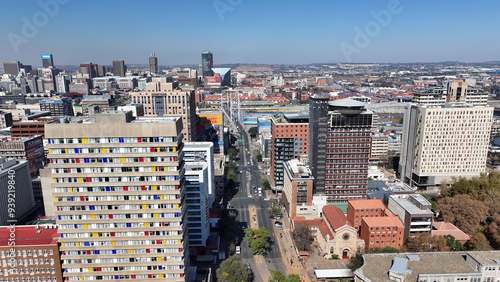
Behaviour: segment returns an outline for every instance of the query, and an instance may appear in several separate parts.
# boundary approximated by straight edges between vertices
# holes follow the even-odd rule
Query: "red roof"
[[[16,226],[14,231],[15,243],[16,247],[17,246],[44,245],[57,244],[57,238],[59,237],[57,233],[57,229],[45,229],[43,225],[36,229],[36,227],[32,225],[27,226]],[[9,240],[11,236],[11,228],[7,226],[2,226],[0,229],[0,246],[8,246]]]
[[[400,228],[404,228],[404,226],[398,216],[388,216],[384,217],[362,217],[362,221],[366,221],[365,222],[369,227],[382,226],[389,226],[387,227],[395,226]]]
[[[432,236],[436,235],[441,236],[448,235],[452,235],[458,241],[466,241],[470,239],[470,236],[469,236],[457,227],[451,223],[447,222],[433,222],[432,225],[433,229],[437,229],[430,232]]]
[[[296,226],[302,223],[305,223],[309,228],[312,227],[318,227],[319,230],[325,239],[327,234],[328,235],[330,240],[334,238],[333,234],[331,233],[329,228],[327,224],[324,219],[320,218],[312,220],[307,220],[303,217],[297,217],[294,219],[294,225]]]
[[[291,88],[296,87],[294,85],[290,84],[285,84],[287,85],[283,85],[282,87],[287,88]]]
[[[323,207],[323,213],[333,230],[336,230],[343,226],[348,225],[348,222],[346,217],[340,208],[337,207],[332,205],[327,205]]]
[[[385,209],[385,205],[381,199],[357,199],[355,200],[349,200],[348,203],[355,209]]]

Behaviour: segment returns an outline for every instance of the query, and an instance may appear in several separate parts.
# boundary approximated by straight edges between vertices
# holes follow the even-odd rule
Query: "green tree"
[[[226,179],[231,181],[235,183],[236,181],[237,183],[237,178],[236,174],[234,170],[229,170],[226,175]]]
[[[230,282],[244,282],[248,281],[249,277],[249,273],[247,268],[239,256],[232,256],[222,262],[216,272],[217,281]]]
[[[238,151],[236,149],[232,148],[231,147],[228,151],[228,156],[229,156],[231,160],[236,158],[238,154]]]
[[[270,183],[268,179],[263,179],[262,184],[263,188],[266,190],[270,190],[271,188],[271,187]]]
[[[463,245],[458,241],[456,240],[454,236],[450,235],[445,235],[443,236],[446,241],[446,243],[449,247],[451,251],[463,251],[464,249]]]
[[[363,266],[364,262],[364,260],[361,254],[356,254],[356,255],[351,257],[348,266],[353,272]]]
[[[471,238],[470,240],[466,242],[465,246],[468,250],[479,251],[487,251],[492,249],[486,237],[483,233],[479,232],[476,232]]]
[[[379,129],[379,132],[382,133],[384,132],[384,128],[383,127]]]
[[[230,163],[229,161],[228,167],[229,169],[234,171],[237,170],[238,166],[236,162],[232,161]]]
[[[298,274],[291,274],[286,277],[281,271],[275,270],[271,270],[271,276],[268,280],[268,282],[301,282],[301,278],[300,277]]]
[[[492,220],[488,225],[485,230],[485,235],[488,239],[492,246],[496,250],[500,249],[500,214],[495,214],[492,219]]]
[[[262,154],[258,154],[257,153],[256,158],[258,162],[262,162],[263,157]]]
[[[245,235],[244,240],[246,240],[250,242],[250,248],[253,253],[263,254],[266,253],[270,246],[269,239],[270,241],[270,232],[264,227],[257,228],[259,229],[247,228],[245,230]]]
[[[399,253],[400,251],[399,249],[392,247],[389,246],[385,247],[379,250],[374,251],[374,252],[379,253]]]
[[[313,240],[312,239],[309,228],[305,223],[302,223],[297,225],[293,231],[293,238],[296,246],[299,251],[309,251]]]
[[[251,137],[253,137],[257,136],[258,132],[258,128],[256,127],[252,127],[248,130],[248,134],[249,133]]]
[[[278,206],[274,205],[270,207],[267,211],[268,215],[271,217],[273,217],[277,215],[282,216],[283,214],[281,208]]]

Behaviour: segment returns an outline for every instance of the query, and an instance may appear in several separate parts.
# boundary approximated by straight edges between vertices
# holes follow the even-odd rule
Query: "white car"
[[[270,199],[268,198],[264,198],[264,201],[270,201]]]
[[[238,255],[241,254],[241,247],[240,246],[236,246],[236,252],[234,252]]]

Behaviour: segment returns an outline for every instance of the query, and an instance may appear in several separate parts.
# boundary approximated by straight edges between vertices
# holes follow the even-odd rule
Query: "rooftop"
[[[364,259],[364,263],[363,267],[355,271],[355,274],[361,275],[373,281],[390,281],[388,273],[392,266],[395,258],[406,260],[408,255],[418,255],[420,260],[407,260],[407,268],[411,273],[406,273],[405,281],[417,281],[419,274],[446,274],[469,273],[478,273],[466,262],[463,256],[467,253],[461,252],[443,252],[439,253],[433,252],[427,253],[411,253],[389,254],[367,254],[363,255]],[[477,256],[488,256],[488,252],[469,252],[472,253],[482,253]],[[492,254],[500,255],[500,252],[496,251]],[[494,255],[489,256],[494,258]]]
[[[457,227],[451,223],[449,222],[438,222],[434,221],[432,224],[433,229],[431,232],[432,236],[436,235],[441,236],[448,235],[452,235],[456,240],[461,241],[466,241],[470,239],[470,236],[465,233]]]
[[[355,200],[349,200],[348,203],[355,209],[384,209],[386,208],[382,200],[380,199],[359,199]]]
[[[421,195],[415,194],[411,194],[411,195],[391,195],[390,198],[391,198],[396,202],[404,209],[409,213],[412,214],[427,214],[431,216],[433,216],[433,212],[432,211],[428,209],[426,210],[422,210],[419,208],[409,200],[410,196],[412,197],[416,195],[421,197],[425,200]]]
[[[362,221],[363,221],[369,226],[398,226],[396,227],[404,228],[404,227],[399,217],[395,216],[385,216],[383,217],[362,217]]]
[[[349,225],[346,217],[340,208],[337,207],[332,205],[327,205],[323,207],[323,213],[325,217],[326,218],[333,229],[334,230],[336,230],[345,225]]]
[[[18,246],[43,245],[57,244],[57,229],[53,228],[49,229],[45,229],[46,226],[39,226],[39,227],[32,225],[27,226],[15,226],[15,245]],[[0,228],[0,246],[8,246],[10,234],[11,230],[10,227],[5,226]]]

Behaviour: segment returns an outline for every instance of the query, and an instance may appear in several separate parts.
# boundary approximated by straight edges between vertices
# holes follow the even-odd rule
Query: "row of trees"
[[[244,240],[248,241],[250,244],[250,250],[255,254],[266,254],[270,247],[270,232],[264,227],[257,228],[259,229],[247,228],[245,230],[245,235]]]
[[[467,243],[466,247],[472,250],[481,250],[500,249],[500,172],[492,171],[488,175],[483,174],[479,177],[471,179],[467,179],[461,178],[450,184],[445,184],[441,185],[441,189],[442,197],[437,200],[437,210],[438,218],[452,223],[466,233],[471,236],[471,240]]]

